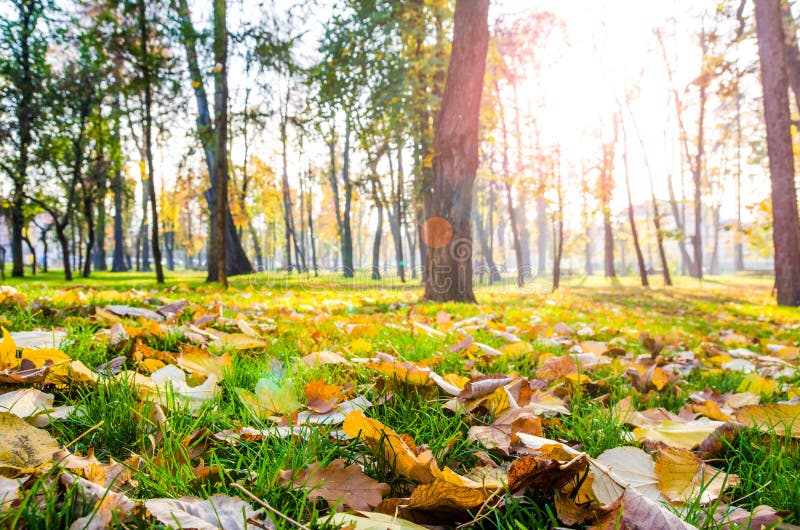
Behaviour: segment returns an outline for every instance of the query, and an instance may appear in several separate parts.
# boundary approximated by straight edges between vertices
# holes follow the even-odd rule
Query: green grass
[[[187,461],[181,441],[202,429],[215,433],[240,426],[267,427],[237,397],[235,388],[254,389],[257,380],[280,365],[295,382],[298,400],[304,401],[303,388],[308,381],[321,378],[330,383],[352,382],[358,391],[377,404],[367,414],[431,449],[440,465],[464,473],[479,463],[475,453],[485,448],[467,441],[470,418],[442,410],[443,398],[436,389],[408,386],[379,376],[364,366],[306,367],[297,360],[311,351],[328,349],[364,357],[380,350],[413,362],[435,358],[437,373],[513,373],[533,379],[544,354],[563,354],[561,348],[541,342],[534,327],[536,318],[551,326],[559,322],[593,329],[593,340],[616,340],[637,355],[645,351],[637,339],[640,333],[672,336],[681,347],[702,356],[704,344],[718,342],[720,330],[733,330],[754,339],[800,341],[799,310],[774,306],[770,298],[770,278],[718,277],[703,283],[679,277],[676,288],[643,290],[627,278],[612,284],[598,278],[571,278],[559,293],[551,294],[545,281],[537,282],[526,295],[507,285],[478,287],[479,306],[419,303],[420,289],[413,283],[382,289],[363,274],[351,282],[329,274],[320,277],[267,273],[234,279],[227,293],[204,283],[204,274],[195,272],[168,273],[166,287],[157,287],[150,273],[94,273],[90,279],[76,279],[68,292],[57,271],[7,282],[27,295],[25,307],[0,306],[0,323],[12,331],[62,327],[68,332],[63,351],[92,368],[129,350],[117,351],[94,339],[96,333],[108,325],[91,318],[94,307],[114,303],[152,307],[182,299],[206,308],[218,301],[229,319],[241,313],[252,322],[273,323],[278,331],[267,334],[272,345],[254,353],[233,353],[233,368],[221,383],[221,393],[193,414],[179,402],[165,403],[168,427],[150,420],[155,404],[141,400],[124,381],[85,387],[44,388],[56,394],[56,403],[76,405],[82,414],[53,422],[47,429],[59,442],[84,455],[91,449],[103,461],[141,455],[144,461],[127,493],[133,499],[195,495],[204,498],[216,493],[239,494],[229,483],[238,480],[282,513],[312,525],[323,524],[328,512],[324,502],[309,499],[302,490],[288,490],[276,483],[280,471],[335,460],[364,463],[368,474],[391,486],[393,495],[407,495],[410,482],[392,473],[379,456],[359,440],[334,442],[329,427],[312,429],[308,438],[271,438],[238,444],[208,443],[200,457]],[[571,415],[545,421],[544,436],[578,444],[591,456],[627,443],[629,427],[616,425],[610,406],[631,394],[638,409],[662,407],[677,413],[694,390],[737,391],[742,375],[697,369],[675,387],[647,394],[636,392],[623,374],[608,366],[588,375],[600,382],[595,389],[580,389],[563,382],[558,389],[567,397]],[[750,509],[763,503],[792,512],[787,521],[800,523],[800,458],[797,439],[747,430],[728,444],[714,465],[741,478],[741,484],[726,495],[739,506]],[[407,314],[434,322],[442,309],[458,320],[482,313],[494,315],[497,324],[515,326],[515,332],[533,345],[535,353],[517,358],[477,359],[447,350],[460,336],[429,337],[406,326]],[[75,519],[90,512],[74,489],[56,487],[52,474],[45,473],[31,480],[17,509],[0,515],[0,526],[34,528],[68,528]],[[552,502],[521,497],[507,499],[505,506],[480,521],[478,527],[515,529],[559,526]],[[184,339],[173,331],[164,338],[147,337],[150,347],[175,353]],[[211,480],[197,480],[193,469],[200,461],[221,471]],[[157,527],[154,520],[141,512],[123,525],[128,528]],[[690,506],[686,517],[698,525],[713,507]],[[481,330],[475,340],[500,348],[504,340]],[[786,391],[800,382],[798,376],[786,381],[770,401],[788,398]],[[351,333],[336,324],[365,324],[365,330]],[[192,322],[191,310],[177,324]]]

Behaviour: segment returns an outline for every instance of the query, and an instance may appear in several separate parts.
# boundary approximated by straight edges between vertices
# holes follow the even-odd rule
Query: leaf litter
[[[705,334],[680,328],[661,333],[593,322],[542,318],[534,307],[486,305],[470,316],[401,301],[396,312],[371,312],[375,300],[362,300],[364,312],[349,311],[358,300],[330,300],[316,307],[292,299],[231,304],[160,300],[134,290],[124,294],[56,292],[47,302],[58,308],[99,302],[82,317],[96,328],[90,347],[103,363],[74,357],[69,326],[3,332],[0,355],[0,510],[7,513],[44,502],[29,484],[43,480],[58,496],[73,488],[82,494],[71,506],[70,528],[99,528],[143,523],[188,528],[273,528],[275,524],[325,522],[352,528],[415,528],[485,524],[494,513],[537,506],[565,527],[674,529],[714,525],[730,528],[762,528],[785,520],[793,506],[739,506],[741,479],[715,457],[747,430],[766,436],[800,438],[797,323],[764,323],[771,337],[726,330]],[[128,388],[139,406],[159,413],[144,420],[149,445],[116,460],[107,446],[89,446],[84,456],[68,447],[97,427],[72,440],[59,437],[59,425],[87,412],[73,399],[82,393],[101,392],[118,384]],[[311,519],[297,521],[271,507],[263,497],[241,499],[236,491],[264,492],[265,482],[255,479],[259,456],[241,469],[226,468],[218,455],[238,447],[289,439],[308,444],[317,436],[342,456],[301,463],[291,459],[266,486],[299,492],[314,503]],[[409,434],[392,429],[386,412],[403,400],[424,403],[418,422],[434,412],[458,421],[459,431],[444,447],[430,447],[422,429]],[[589,418],[597,429],[617,429],[618,444],[592,453],[587,441],[561,438],[587,402],[607,416],[608,423]],[[190,470],[190,484],[206,484],[192,495],[150,497],[141,495],[164,469]],[[181,416],[194,419],[199,428],[180,440],[171,440],[169,425]],[[207,421],[225,402],[246,412],[238,421]],[[264,367],[256,378],[241,376],[240,365],[253,361]],[[447,458],[448,447],[465,446],[469,457]],[[276,343],[291,344],[291,354],[277,354]],[[17,307],[28,303],[24,296],[16,296]],[[708,386],[686,383],[689,376]],[[798,441],[786,442],[796,453]]]

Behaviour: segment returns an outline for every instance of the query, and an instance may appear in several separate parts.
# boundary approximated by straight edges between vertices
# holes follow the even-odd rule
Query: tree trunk
[[[351,225],[352,185],[350,178],[350,154],[351,118],[349,114],[346,114],[345,133],[342,174],[344,189],[344,206],[342,218],[343,227],[342,240],[342,262],[343,274],[345,278],[350,278],[354,277],[353,245]]]
[[[763,93],[764,111],[767,133],[767,143],[772,189],[773,233],[777,301],[781,305],[796,306],[800,304],[800,232],[790,127],[790,115],[783,29],[781,25],[780,0],[756,0],[755,5],[758,45]]]
[[[642,287],[649,287],[649,284],[646,267],[638,235],[635,219],[635,215],[631,192],[627,146],[628,148],[626,130],[621,104],[619,109],[620,118],[619,120],[621,127],[623,139],[623,159],[628,206],[628,215],[631,232],[637,259],[637,263],[639,270]]]
[[[517,216],[514,208],[513,201],[510,170],[509,166],[508,139],[504,108],[502,101],[499,97],[499,84],[495,81],[495,90],[498,95],[497,102],[501,127],[503,146],[503,177],[509,218],[509,222],[511,226],[517,273],[517,287],[523,287],[525,275],[524,263],[517,221]],[[521,141],[518,137],[518,149],[521,148]]]
[[[64,269],[64,277],[66,281],[72,281],[72,273],[70,261],[70,243],[65,232],[66,226],[60,226],[57,224],[56,228],[57,238],[60,244],[62,252],[62,258]]]
[[[27,235],[23,235],[23,240],[28,248],[32,258],[31,263],[31,269],[32,275],[36,275],[37,271],[37,267],[36,254],[35,249]]]
[[[377,280],[381,279],[380,270],[380,253],[383,224],[383,205],[377,192],[377,186],[376,179],[373,175],[372,182],[372,189],[373,199],[377,212],[377,224],[373,241],[372,256],[372,272],[371,277],[373,280]]]
[[[479,117],[488,43],[488,12],[489,0],[457,0],[455,9],[453,41],[442,105],[435,129],[433,166],[434,180],[433,192],[427,198],[430,202],[432,216],[444,218],[451,228],[451,238],[444,245],[428,248],[426,268],[425,298],[429,300],[475,302],[472,286],[472,253],[471,214],[472,190],[479,159]]]
[[[216,223],[214,227],[216,234],[216,241],[220,243],[215,248],[214,259],[217,269],[217,280],[224,288],[228,288],[227,256],[225,241],[226,237],[229,208],[228,201],[228,159],[227,154],[228,110],[228,74],[227,70],[228,40],[226,21],[226,0],[214,0],[213,7],[214,42],[213,43],[215,66],[214,84],[215,88],[215,121],[216,169],[217,184],[216,197]]]
[[[197,55],[197,32],[192,24],[187,0],[178,0],[176,12],[183,44],[187,57],[188,68],[198,110],[196,121],[198,135],[204,150],[206,166],[210,176],[210,187],[204,194],[210,213],[209,227],[216,226],[217,183],[217,145],[214,125],[211,120],[207,96]],[[252,273],[253,268],[241,244],[229,208],[221,214],[225,217],[225,236],[227,276]],[[218,281],[218,266],[214,260],[209,260],[207,281]],[[209,229],[209,246],[215,245],[214,235],[216,231]]]
[[[84,191],[83,206],[83,212],[87,228],[87,237],[85,243],[85,254],[83,262],[82,276],[86,278],[90,277],[92,261],[92,250],[94,246],[95,236],[95,227],[93,214],[94,206],[91,195],[94,191],[90,189]]]

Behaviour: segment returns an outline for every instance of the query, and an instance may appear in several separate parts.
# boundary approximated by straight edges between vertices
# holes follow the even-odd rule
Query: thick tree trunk
[[[187,56],[188,68],[198,110],[196,121],[198,136],[204,149],[206,166],[210,176],[210,187],[204,194],[210,213],[209,234],[209,246],[215,245],[214,235],[215,231],[210,229],[211,226],[216,226],[217,182],[216,141],[215,128],[212,122],[202,73],[200,69],[197,53],[197,32],[192,24],[187,0],[178,0],[176,12],[178,16],[182,42]],[[225,236],[227,276],[252,273],[253,268],[241,244],[229,208],[221,214],[225,216]],[[217,262],[209,259],[207,281],[218,281]]]
[[[800,306],[800,231],[790,126],[790,116],[783,29],[781,25],[781,0],[756,0],[755,5],[758,44],[763,91],[764,111],[767,133],[767,144],[772,187],[773,233],[777,300],[780,305]]]
[[[479,159],[479,117],[488,43],[488,12],[489,0],[457,0],[455,8],[453,42],[441,110],[435,127],[433,168],[434,178],[434,192],[428,196],[432,215],[443,218],[451,227],[451,238],[444,245],[428,248],[426,268],[425,298],[429,300],[475,302],[472,286],[472,251],[471,216],[472,190]]]

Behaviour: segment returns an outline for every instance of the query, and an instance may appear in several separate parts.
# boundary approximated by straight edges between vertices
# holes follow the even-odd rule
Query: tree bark
[[[210,178],[210,188],[204,193],[210,214],[210,226],[216,226],[217,183],[217,149],[215,129],[211,119],[206,91],[197,55],[197,33],[192,23],[187,0],[178,0],[176,12],[178,17],[182,43],[186,53],[188,68],[198,110],[196,121],[198,136],[204,150],[206,165]],[[253,268],[242,246],[229,208],[221,214],[225,216],[225,235],[227,276],[252,273]],[[218,281],[217,262],[209,259],[207,281]],[[214,230],[209,229],[209,247],[216,245]]]
[[[226,245],[222,243],[226,238],[228,216],[224,213],[229,213],[228,196],[228,159],[227,154],[228,110],[227,62],[228,48],[228,38],[226,22],[226,0],[214,0],[213,24],[214,28],[214,58],[216,63],[214,80],[215,92],[215,118],[216,174],[217,178],[215,231],[217,244],[214,258],[217,269],[217,280],[224,288],[228,288],[228,279],[226,253]]]
[[[138,8],[141,54],[141,66],[144,85],[144,145],[146,156],[148,178],[147,187],[151,211],[151,243],[157,283],[164,284],[164,277],[159,237],[158,206],[155,190],[154,166],[152,148],[152,112],[153,98],[151,57],[148,49],[149,33],[147,21],[146,6],[144,0],[138,0]]]
[[[122,272],[128,270],[128,265],[125,260],[124,238],[123,225],[123,183],[121,167],[121,161],[117,159],[113,161],[115,166],[114,173],[113,189],[114,199],[114,251],[112,263],[112,272]],[[120,99],[118,94],[114,99],[113,108],[112,112],[115,112],[114,131],[114,139],[115,149],[119,149],[121,141],[119,111],[120,113]]]
[[[498,106],[503,145],[503,160],[502,164],[504,185],[509,218],[509,222],[511,226],[517,273],[517,287],[524,287],[525,270],[524,269],[525,265],[520,240],[520,236],[517,221],[517,215],[514,208],[511,181],[508,150],[509,146],[504,106],[499,96],[499,85],[496,80],[495,85],[495,90],[498,96],[497,104]],[[521,148],[521,141],[518,137],[518,149]]]
[[[773,232],[775,272],[778,305],[800,306],[800,230],[795,183],[788,94],[789,85],[786,72],[785,41],[781,20],[780,0],[755,0],[755,10],[765,118],[767,134],[767,146],[772,187]]]
[[[453,237],[441,247],[428,249],[426,267],[425,298],[429,300],[475,302],[472,284],[472,236],[470,223],[473,185],[479,159],[479,124],[480,102],[483,86],[489,36],[488,31],[488,14],[489,0],[456,0],[453,40],[441,110],[435,127],[433,168],[434,172],[434,191],[428,195],[432,215],[444,218],[450,225]]]

